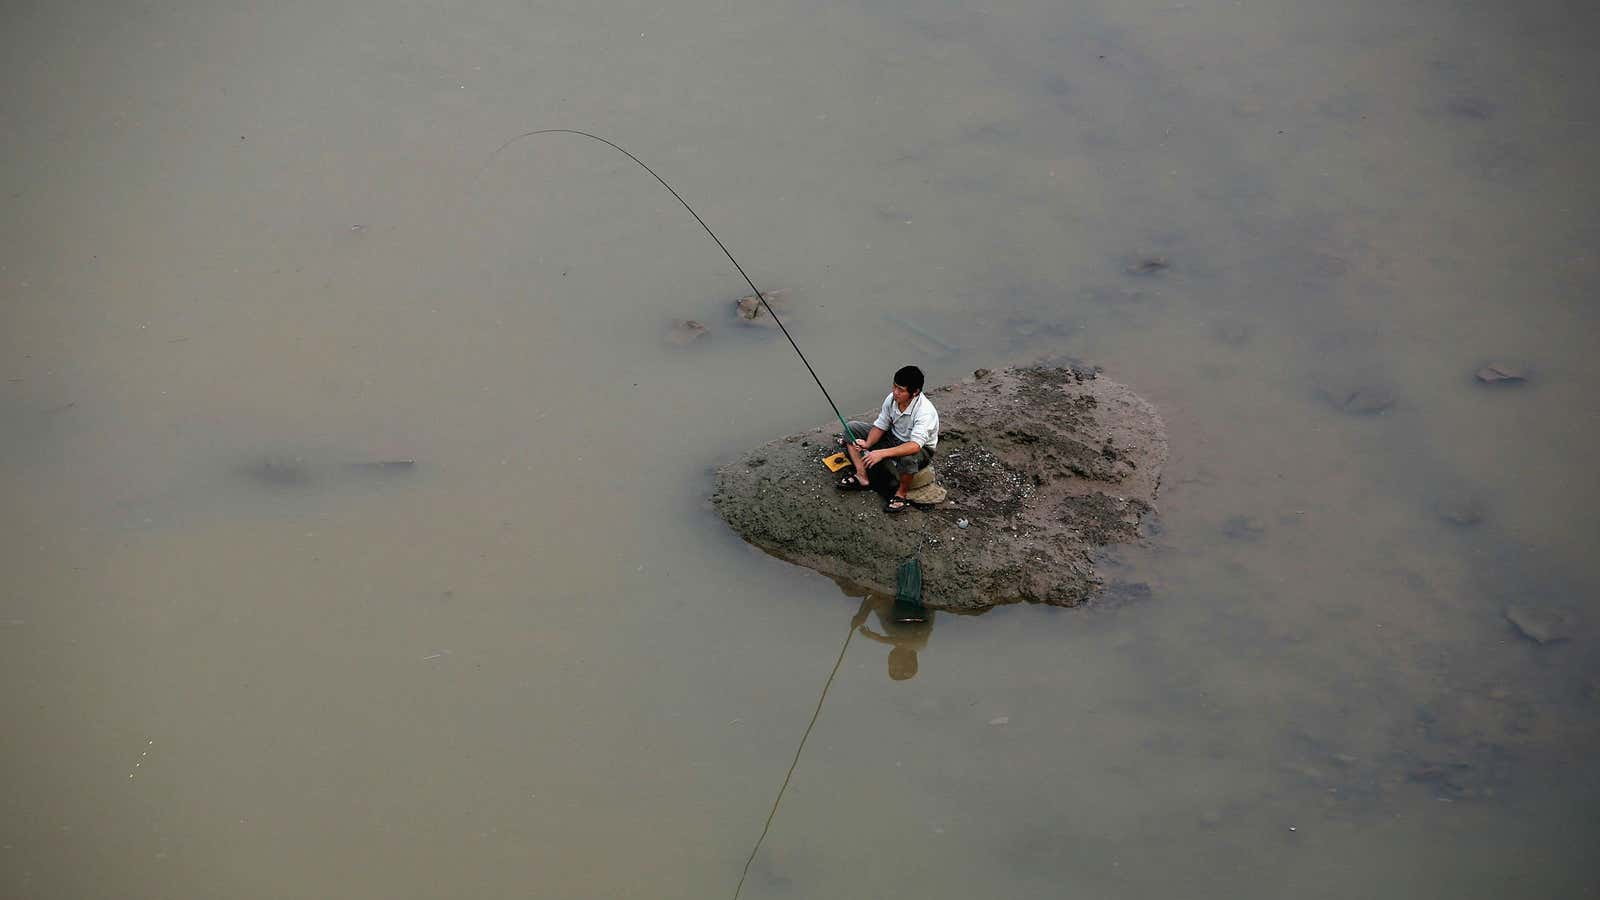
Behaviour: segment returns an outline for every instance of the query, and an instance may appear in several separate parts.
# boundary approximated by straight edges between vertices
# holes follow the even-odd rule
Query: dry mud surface
[[[925,605],[964,612],[1021,601],[1070,606],[1087,600],[1101,584],[1093,566],[1093,551],[1106,544],[1135,540],[1142,517],[1151,512],[1168,452],[1164,426],[1156,409],[1125,386],[1083,368],[1036,366],[979,372],[968,381],[927,391],[941,414],[941,437],[933,464],[948,494],[947,502],[890,516],[874,492],[838,492],[822,459],[836,451],[837,426],[823,426],[760,446],[717,470],[712,501],[720,514],[745,540],[778,557],[861,587],[892,595],[899,563],[921,551]]]

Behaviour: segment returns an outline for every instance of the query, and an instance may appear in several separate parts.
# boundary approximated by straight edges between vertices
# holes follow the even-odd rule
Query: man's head
[[[905,389],[908,395],[913,397],[922,391],[924,384],[924,374],[916,365],[908,365],[897,370],[893,377],[893,384],[897,387]]]
[[[887,660],[887,667],[890,678],[897,681],[910,679],[918,673],[918,657],[915,650],[903,647],[894,647],[889,652]]]

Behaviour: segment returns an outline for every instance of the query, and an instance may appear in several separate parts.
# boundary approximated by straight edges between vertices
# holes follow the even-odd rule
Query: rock
[[[1527,368],[1505,363],[1493,362],[1481,367],[1475,374],[1476,380],[1482,384],[1507,386],[1518,385],[1526,382],[1528,377]]]
[[[892,516],[883,513],[878,498],[817,487],[831,480],[820,460],[829,453],[837,424],[813,428],[805,442],[778,440],[742,453],[717,470],[712,500],[720,515],[747,541],[783,559],[882,594],[893,595],[899,562],[920,552],[925,606],[970,612],[1020,600],[1070,606],[1087,600],[1102,583],[1094,568],[1095,550],[1106,544],[1136,540],[1141,518],[1151,510],[1168,452],[1164,426],[1156,411],[1128,388],[1086,369],[1037,366],[993,370],[984,379],[928,390],[940,412],[942,433],[935,457],[939,483],[953,502]],[[743,464],[752,454],[767,459],[759,469]]]
[[[668,326],[664,335],[664,340],[668,343],[675,346],[687,346],[705,337],[710,332],[706,325],[694,320],[676,319]]]
[[[991,370],[986,368],[981,368],[974,370],[973,377],[978,380],[986,378],[991,374]]]
[[[766,307],[770,306],[773,312],[786,316],[789,294],[788,288],[773,291],[763,292],[762,297],[767,301],[764,306],[755,295],[743,297],[734,302],[734,311],[736,319],[743,325],[776,328],[776,322]]]
[[[1511,605],[1504,613],[1505,617],[1524,637],[1543,645],[1565,640],[1571,638],[1570,621],[1565,615],[1555,611],[1522,605]]]

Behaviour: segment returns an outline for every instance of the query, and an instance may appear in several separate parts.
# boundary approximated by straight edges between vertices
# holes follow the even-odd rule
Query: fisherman
[[[917,366],[906,365],[894,373],[891,393],[885,398],[877,418],[871,425],[856,421],[848,422],[849,435],[841,439],[856,470],[837,481],[839,490],[865,490],[871,487],[869,469],[883,463],[897,479],[896,490],[886,503],[885,510],[891,514],[905,511],[912,505],[907,495],[914,475],[930,463],[939,435],[939,417],[934,405],[923,393],[924,374]]]
[[[852,627],[866,637],[890,647],[886,662],[890,680],[901,681],[915,677],[919,668],[918,652],[926,648],[933,625],[933,611],[899,601],[895,598],[868,594],[863,599],[851,623]],[[875,613],[881,633],[872,630],[867,624],[869,614]]]

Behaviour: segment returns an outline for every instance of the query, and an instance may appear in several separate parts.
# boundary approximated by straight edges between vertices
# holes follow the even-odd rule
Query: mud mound
[[[971,380],[927,392],[940,411],[941,437],[933,464],[949,494],[945,504],[889,516],[874,493],[839,493],[821,459],[834,452],[837,427],[824,426],[763,445],[717,471],[713,503],[724,519],[747,541],[785,560],[891,595],[899,562],[921,549],[925,603],[932,608],[973,611],[1019,601],[1076,606],[1099,587],[1091,552],[1104,544],[1134,540],[1141,518],[1151,510],[1167,455],[1165,428],[1153,407],[1124,386],[1085,369],[1040,366],[980,372]]]

